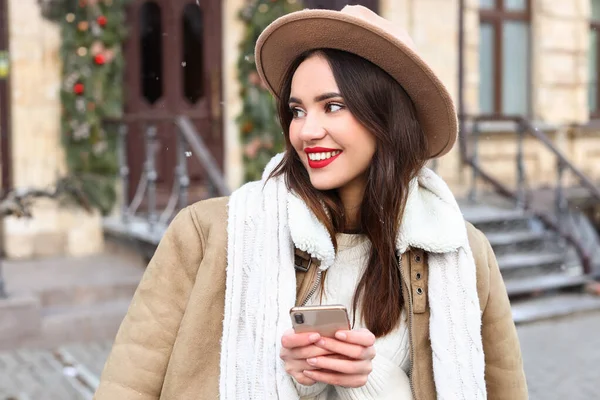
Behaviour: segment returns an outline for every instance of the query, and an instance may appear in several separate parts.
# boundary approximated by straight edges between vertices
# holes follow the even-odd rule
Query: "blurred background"
[[[599,54],[600,0],[114,0],[0,0],[0,161],[1,165],[0,352],[0,399],[91,399],[115,334],[146,265],[171,218],[184,206],[205,198],[226,195],[246,181],[257,179],[269,158],[282,149],[283,138],[275,116],[273,101],[256,73],[252,51],[261,30],[278,16],[306,7],[340,9],[347,4],[364,4],[410,32],[420,53],[448,87],[459,109],[460,140],[451,153],[428,165],[444,178],[458,199],[466,219],[484,231],[494,247],[510,298],[520,339],[532,399],[599,399],[597,384],[600,374],[600,149]]]

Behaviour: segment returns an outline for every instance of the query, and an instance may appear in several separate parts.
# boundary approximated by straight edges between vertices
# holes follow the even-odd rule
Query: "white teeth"
[[[330,152],[314,153],[308,153],[308,157],[310,160],[317,161],[328,159],[341,153],[341,151],[337,150],[335,151]]]

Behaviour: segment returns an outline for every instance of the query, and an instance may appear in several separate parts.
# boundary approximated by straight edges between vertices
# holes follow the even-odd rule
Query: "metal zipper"
[[[316,278],[313,286],[309,292],[308,293],[305,299],[302,303],[301,306],[305,306],[308,302],[311,297],[313,296],[317,289],[319,285],[320,284],[322,271],[318,269]]]
[[[412,328],[413,310],[412,299],[408,284],[406,284],[407,290],[406,296],[407,295],[409,303],[409,338],[410,350],[411,354],[409,366],[410,373],[410,377],[409,382],[413,400],[417,400],[415,391],[414,390],[412,369],[413,369],[414,352],[413,339]],[[402,282],[404,283],[404,276],[401,263],[402,261],[402,254],[398,258],[398,266]]]

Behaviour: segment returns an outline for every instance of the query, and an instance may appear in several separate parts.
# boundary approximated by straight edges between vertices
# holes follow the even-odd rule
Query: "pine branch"
[[[92,209],[88,200],[79,187],[73,184],[71,178],[62,178],[53,190],[36,188],[16,189],[3,194],[0,199],[0,216],[15,216],[19,218],[23,217],[32,218],[31,209],[32,205],[36,199],[42,198],[57,199],[66,198],[73,200],[87,211],[91,213]]]

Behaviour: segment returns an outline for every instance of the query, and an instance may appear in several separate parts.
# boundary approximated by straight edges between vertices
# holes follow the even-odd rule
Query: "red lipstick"
[[[320,147],[313,147],[304,149],[308,159],[308,163],[310,167],[316,169],[323,168],[332,163],[342,152],[341,150],[337,149],[326,148]],[[323,153],[334,152],[339,151],[337,155],[329,157],[329,158],[321,160],[311,160],[309,155],[315,153]]]

